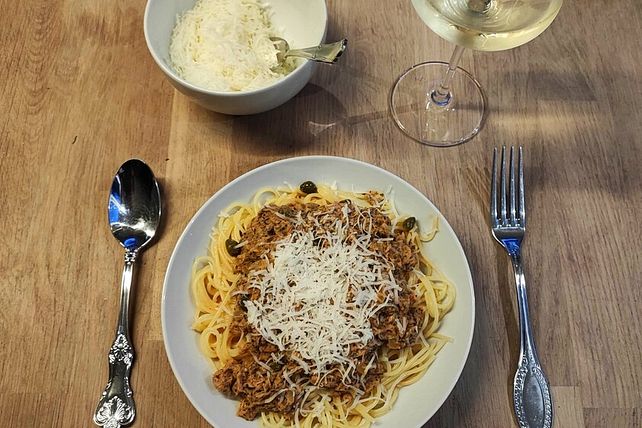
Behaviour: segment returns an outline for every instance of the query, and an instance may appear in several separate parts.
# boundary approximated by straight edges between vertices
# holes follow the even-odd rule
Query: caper
[[[311,181],[305,181],[300,185],[300,189],[303,193],[308,194],[317,193],[318,190],[315,184]]]
[[[414,228],[416,224],[416,220],[415,217],[409,217],[403,221],[403,229],[407,231],[409,231]]]
[[[241,252],[241,248],[238,248],[239,243],[235,240],[231,238],[228,238],[225,242],[226,249],[228,253],[229,254],[234,257],[238,256]]]
[[[244,312],[247,312],[247,308],[245,304],[245,302],[249,301],[250,299],[249,295],[247,294],[243,294],[238,297],[238,305],[240,309]]]

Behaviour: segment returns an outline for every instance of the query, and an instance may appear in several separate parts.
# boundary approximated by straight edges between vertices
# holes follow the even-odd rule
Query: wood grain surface
[[[160,295],[169,256],[181,232],[198,208],[228,181],[253,168],[278,159],[307,154],[339,155],[367,161],[397,174],[426,194],[441,210],[460,237],[473,273],[477,302],[476,330],[468,362],[451,396],[425,427],[515,427],[510,396],[519,347],[514,286],[508,258],[490,236],[487,222],[489,167],[492,146],[520,144],[526,149],[529,227],[524,256],[532,320],[542,362],[553,387],[556,427],[642,427],[641,299],[642,123],[642,18],[639,0],[568,1],[551,27],[533,42],[512,50],[494,53],[466,52],[461,65],[475,74],[487,91],[491,112],[485,129],[471,143],[451,149],[426,148],[403,137],[390,118],[386,102],[393,80],[410,65],[428,59],[447,59],[452,48],[423,25],[407,0],[329,0],[329,40],[346,36],[351,45],[338,66],[320,68],[310,84],[294,99],[273,111],[250,117],[230,117],[206,111],[173,90],[148,54],[142,28],[145,1],[0,0],[0,374],[0,427],[87,427],[107,377],[107,354],[116,321],[122,254],[106,223],[107,194],[115,170],[129,157],[145,158],[160,179],[166,208],[160,240],[143,255],[134,295],[133,338],[137,354],[132,381],[138,412],[134,427],[206,427],[181,390],[165,357],[160,320]]]

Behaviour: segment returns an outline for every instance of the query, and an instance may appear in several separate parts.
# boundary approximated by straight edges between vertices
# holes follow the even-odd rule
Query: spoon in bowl
[[[161,215],[161,204],[159,187],[151,169],[142,160],[132,159],[125,162],[116,173],[111,187],[108,206],[108,216],[111,232],[125,249],[125,264],[122,276],[120,298],[120,308],[116,336],[108,354],[109,366],[109,380],[92,419],[97,425],[112,428],[117,428],[131,423],[135,416],[135,406],[129,380],[134,354],[133,346],[129,337],[129,299],[134,273],[134,267],[138,254],[154,237],[159,226]]]
[[[313,47],[298,49],[291,49],[288,42],[284,39],[279,37],[270,37],[270,38],[277,50],[277,59],[280,64],[288,57],[291,56],[304,58],[312,61],[328,63],[336,63],[338,59],[343,53],[347,46],[347,39],[343,39],[337,42],[327,44],[323,44]]]

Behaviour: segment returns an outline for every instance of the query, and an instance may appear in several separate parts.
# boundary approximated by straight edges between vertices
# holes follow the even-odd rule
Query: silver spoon
[[[291,49],[288,42],[284,39],[279,37],[270,37],[270,38],[277,50],[277,59],[280,64],[289,56],[299,57],[318,62],[335,63],[345,50],[347,46],[347,39],[343,39],[337,42],[306,48],[298,49]]]
[[[131,423],[135,416],[135,406],[129,380],[134,354],[133,347],[129,337],[129,300],[134,272],[134,267],[138,254],[153,238],[159,225],[161,214],[160,190],[152,171],[142,160],[132,159],[125,162],[116,173],[110,191],[108,207],[108,216],[111,232],[125,249],[125,264],[121,281],[120,308],[116,336],[108,354],[109,366],[109,380],[96,409],[93,419],[97,425],[112,428],[117,428]]]

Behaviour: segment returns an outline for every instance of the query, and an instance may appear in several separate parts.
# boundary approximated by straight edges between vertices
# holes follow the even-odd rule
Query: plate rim
[[[166,301],[170,270],[174,263],[177,256],[177,250],[184,240],[189,236],[188,231],[200,216],[217,197],[247,177],[258,173],[266,169],[280,166],[284,164],[306,160],[318,160],[356,163],[363,167],[374,169],[379,173],[403,182],[418,194],[443,220],[441,224],[445,226],[454,237],[455,246],[465,262],[465,268],[466,286],[470,289],[471,309],[471,322],[466,331],[470,332],[465,344],[465,352],[458,367],[453,371],[457,373],[446,388],[447,392],[432,412],[417,428],[420,428],[436,414],[453,392],[454,388],[459,381],[469,357],[473,339],[475,334],[476,306],[476,300],[473,279],[469,261],[458,236],[446,218],[430,199],[409,182],[395,174],[379,166],[355,158],[327,155],[304,155],[284,158],[269,162],[251,169],[245,172],[227,183],[209,197],[192,216],[183,229],[175,244],[168,262],[164,277],[160,303],[161,328],[165,353],[173,374],[183,393],[188,399],[192,406],[207,423],[216,428],[214,421],[209,418],[207,414],[186,390],[185,383],[182,377],[178,375],[178,370],[168,348],[168,340],[166,322]]]

